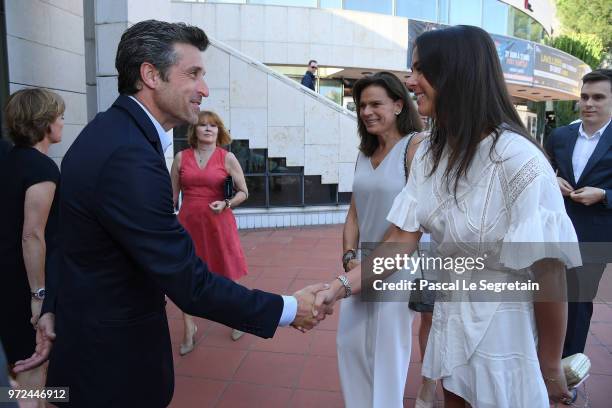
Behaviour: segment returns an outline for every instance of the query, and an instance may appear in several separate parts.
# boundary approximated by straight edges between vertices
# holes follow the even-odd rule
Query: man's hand
[[[13,369],[15,373],[23,372],[39,366],[45,362],[48,358],[52,347],[52,344],[56,337],[54,329],[54,319],[55,317],[53,313],[46,313],[38,319],[36,331],[36,346],[35,351],[29,359],[17,361]]]
[[[564,179],[560,177],[557,177],[557,181],[559,185],[562,195],[566,197],[570,195],[574,190],[570,183],[568,182]]]
[[[316,326],[319,322],[325,318],[326,314],[333,314],[333,308],[322,307],[318,308],[314,308],[315,298],[316,294],[323,290],[327,289],[330,285],[322,283],[318,284],[310,285],[294,293],[293,296],[297,299],[298,307],[295,319],[291,324],[293,327],[303,332],[311,329]]]
[[[582,204],[588,206],[598,203],[603,201],[605,196],[605,190],[599,188],[587,186],[574,191],[570,194],[570,198],[574,201]]]

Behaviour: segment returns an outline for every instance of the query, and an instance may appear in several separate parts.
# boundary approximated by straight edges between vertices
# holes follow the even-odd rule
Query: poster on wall
[[[509,83],[539,88],[547,88],[578,97],[580,90],[582,76],[592,70],[584,62],[562,51],[534,42],[511,37],[494,34],[490,34],[494,42],[504,75],[505,80]],[[417,37],[425,32],[448,27],[447,25],[408,19],[408,28],[407,68],[412,69],[412,50]]]
[[[511,37],[490,34],[495,44],[498,55],[506,81],[512,83],[523,84],[531,86],[533,82],[534,60],[534,46],[531,42]]]
[[[555,89],[560,89],[573,94],[578,95],[580,91],[581,80],[582,76],[591,71],[590,67],[578,59],[557,49],[539,44],[535,44],[535,53],[534,85],[537,86]]]

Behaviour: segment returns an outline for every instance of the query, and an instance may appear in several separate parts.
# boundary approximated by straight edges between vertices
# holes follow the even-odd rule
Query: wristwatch
[[[345,275],[340,275],[336,277],[338,278],[337,279],[341,281],[342,285],[344,286],[345,292],[344,298],[346,298],[350,297],[352,293],[352,289],[350,283],[348,279]]]
[[[343,254],[342,258],[342,262],[344,270],[347,271],[347,267],[349,262],[354,259],[356,258],[356,253],[355,249],[349,249]]]
[[[229,199],[225,199],[226,209],[231,209],[231,203]]]
[[[42,300],[44,299],[46,293],[45,288],[40,288],[33,292],[31,292],[31,296],[33,299]]]

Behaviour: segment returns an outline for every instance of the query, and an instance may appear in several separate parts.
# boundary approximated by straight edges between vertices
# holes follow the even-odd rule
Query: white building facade
[[[230,148],[240,160],[249,186],[250,198],[236,213],[240,228],[252,228],[335,223],[343,223],[350,197],[358,140],[355,114],[346,108],[352,83],[363,75],[382,70],[392,71],[402,79],[408,75],[408,61],[415,30],[429,29],[434,24],[471,24],[481,26],[499,37],[500,47],[504,47],[509,63],[506,77],[510,91],[518,100],[576,99],[576,79],[584,69],[580,61],[559,52],[554,55],[565,66],[576,67],[577,72],[559,73],[551,64],[551,73],[539,65],[537,49],[553,52],[538,44],[553,28],[553,12],[549,1],[530,0],[531,10],[524,9],[524,1],[472,0],[388,0],[373,1],[317,0],[175,1],[165,0],[3,0],[5,30],[3,50],[6,60],[0,75],[5,94],[32,85],[56,90],[67,101],[66,124],[62,143],[52,147],[50,154],[58,163],[83,126],[98,112],[107,109],[117,96],[117,75],[114,65],[117,44],[123,31],[132,24],[150,18],[196,25],[204,29],[212,42],[204,56],[211,96],[202,102],[202,109],[213,110],[222,117],[234,140]],[[309,59],[316,59],[326,75],[319,78],[317,92],[312,92],[282,73],[303,74]],[[174,129],[175,145],[167,151],[167,161],[170,166],[174,153],[185,147],[184,129]],[[529,60],[531,71],[526,74],[512,69],[515,54]],[[325,96],[327,92],[335,95],[335,102]],[[540,81],[534,71],[539,71],[544,79]]]

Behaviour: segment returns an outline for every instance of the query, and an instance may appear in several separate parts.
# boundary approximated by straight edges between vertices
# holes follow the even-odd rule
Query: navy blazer
[[[600,203],[588,206],[575,202],[568,197],[564,197],[566,210],[573,223],[580,242],[612,242],[612,124],[607,127],[585,167],[579,180],[574,180],[574,173],[572,163],[572,156],[578,135],[580,122],[572,125],[561,127],[554,130],[547,140],[545,149],[558,176],[566,180],[576,189],[587,186],[601,188],[606,190],[607,204]]]
[[[246,288],[214,273],[196,256],[191,238],[179,223],[173,212],[171,181],[155,127],[142,108],[129,97],[121,95],[108,111],[99,114],[83,130],[69,149],[62,162],[62,179],[60,187],[59,286],[55,305],[57,339],[51,354],[47,386],[70,386],[70,407],[165,407],[171,402],[174,385],[173,361],[165,304],[165,294],[182,310],[261,337],[273,337],[283,309],[282,296]]]

